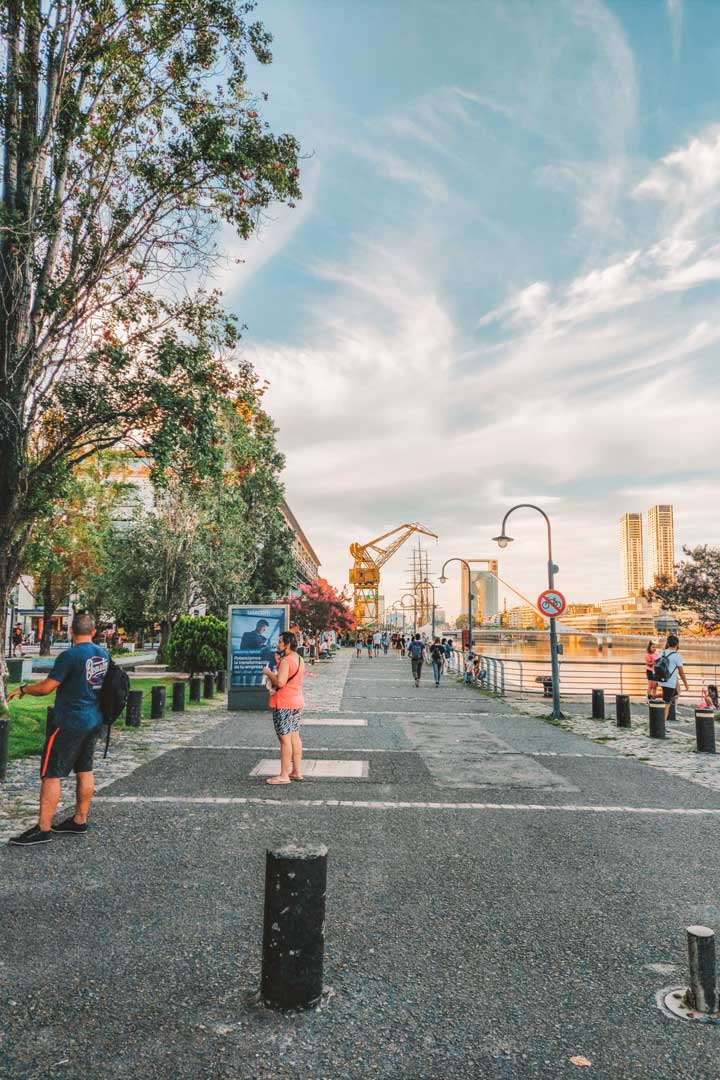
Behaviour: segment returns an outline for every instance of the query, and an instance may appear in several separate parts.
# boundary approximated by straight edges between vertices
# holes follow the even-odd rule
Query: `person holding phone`
[[[273,711],[273,722],[280,745],[280,773],[266,781],[269,785],[289,784],[292,780],[302,781],[302,744],[299,732],[300,715],[305,703],[302,690],[305,667],[304,660],[297,654],[297,640],[295,634],[285,630],[280,636],[277,650],[279,663],[275,672],[267,665],[263,670],[263,674],[272,688],[269,704]]]

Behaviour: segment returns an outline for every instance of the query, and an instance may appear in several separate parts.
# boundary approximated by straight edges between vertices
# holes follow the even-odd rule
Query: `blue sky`
[[[266,402],[280,429],[289,501],[336,585],[347,580],[349,541],[368,539],[404,521],[420,520],[441,535],[431,551],[435,572],[449,555],[488,557],[503,511],[517,501],[539,502],[553,517],[560,586],[575,602],[621,594],[617,518],[661,501],[675,504],[677,544],[720,543],[718,490],[720,295],[720,3],[713,0],[377,0],[372,2],[261,0],[257,12],[275,35],[273,67],[253,72],[252,87],[270,93],[266,113],[274,128],[294,131],[305,149],[302,203],[273,213],[256,241],[231,247],[244,261],[221,276],[227,304],[248,326],[243,348],[271,387]],[[533,596],[543,587],[544,535],[530,514],[513,527],[518,541],[501,559],[501,575]],[[384,590],[391,600],[403,584],[406,560],[400,553],[384,574]],[[452,613],[459,607],[455,582],[439,597]]]

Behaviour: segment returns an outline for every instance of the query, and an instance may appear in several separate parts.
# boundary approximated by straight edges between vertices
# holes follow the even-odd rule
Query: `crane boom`
[[[354,564],[350,571],[349,579],[354,588],[354,614],[359,627],[376,627],[378,622],[378,603],[380,576],[380,569],[405,542],[412,535],[417,532],[437,539],[437,535],[417,522],[403,524],[364,544],[353,542],[350,546],[350,552],[354,560]],[[382,541],[391,541],[383,547]]]

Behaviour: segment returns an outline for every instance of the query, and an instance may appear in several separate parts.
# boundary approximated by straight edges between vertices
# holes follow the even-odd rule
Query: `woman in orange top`
[[[288,784],[293,780],[302,781],[302,744],[299,732],[300,713],[304,705],[302,690],[305,666],[304,661],[297,653],[297,640],[294,633],[286,631],[280,634],[278,646],[279,662],[276,673],[265,666],[263,673],[275,689],[268,700],[273,712],[273,722],[280,745],[280,774],[265,781],[271,785]]]

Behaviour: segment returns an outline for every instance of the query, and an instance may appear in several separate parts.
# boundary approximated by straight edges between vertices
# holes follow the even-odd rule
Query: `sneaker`
[[[28,846],[50,842],[52,839],[51,831],[42,831],[37,824],[18,835],[9,839],[8,844],[15,846]]]
[[[77,824],[72,816],[59,823],[51,825],[51,831],[58,834],[81,835],[87,833],[88,829],[87,823]]]

